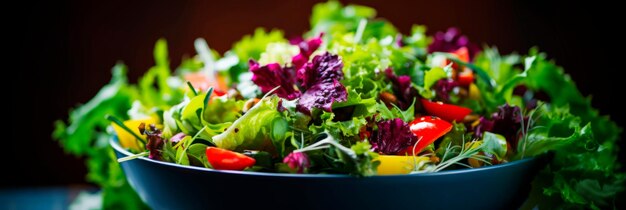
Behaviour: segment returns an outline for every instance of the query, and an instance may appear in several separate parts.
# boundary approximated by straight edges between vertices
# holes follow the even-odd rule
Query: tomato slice
[[[415,120],[409,124],[412,133],[418,137],[418,141],[416,146],[410,146],[404,150],[397,153],[399,155],[411,155],[418,154],[425,148],[439,138],[449,132],[453,128],[452,124],[438,117],[434,116],[424,116],[426,117],[421,117]]]
[[[214,87],[214,94],[218,96],[221,96],[225,94],[224,90],[228,90],[228,88],[226,84],[225,78],[219,75],[216,75],[215,78],[217,84],[213,84],[205,73],[201,72],[194,72],[196,73],[191,73],[184,75],[184,79],[192,84],[193,87],[199,91],[205,91],[209,89],[210,87]]]
[[[441,102],[432,102],[426,99],[421,99],[421,102],[426,112],[432,115],[437,116],[447,121],[452,122],[452,121],[461,122],[466,116],[472,112],[472,110],[468,108],[458,106],[449,104],[445,104]]]
[[[206,152],[208,162],[209,162],[214,169],[223,170],[242,170],[248,167],[253,166],[256,162],[256,160],[243,154],[235,152],[225,149],[214,147],[207,147]]]

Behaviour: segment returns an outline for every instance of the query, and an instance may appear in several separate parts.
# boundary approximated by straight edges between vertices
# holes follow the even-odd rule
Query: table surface
[[[76,186],[71,186],[67,187],[48,187],[26,188],[0,189],[0,209],[7,210],[44,210],[42,209],[51,210],[78,209],[91,209],[95,207],[98,208],[101,202],[100,195],[98,191],[92,188]],[[80,199],[81,202],[71,203],[76,199]]]

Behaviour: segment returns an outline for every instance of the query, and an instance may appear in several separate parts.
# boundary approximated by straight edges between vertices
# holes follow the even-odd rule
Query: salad
[[[184,165],[224,170],[258,171],[271,173],[348,174],[358,177],[396,174],[429,173],[452,169],[485,167],[548,154],[552,160],[535,179],[528,205],[542,208],[573,207],[601,208],[611,205],[616,194],[622,190],[625,177],[616,161],[617,143],[621,129],[606,116],[600,116],[561,68],[536,49],[524,54],[501,55],[495,47],[479,47],[454,27],[428,37],[425,26],[414,25],[410,34],[401,34],[389,21],[375,17],[375,9],[354,5],[343,6],[336,1],[315,5],[311,19],[311,30],[301,36],[287,39],[281,31],[259,29],[245,37],[224,54],[212,50],[202,38],[194,42],[197,55],[185,58],[177,68],[171,68],[165,39],[157,40],[154,51],[155,63],[136,84],[128,83],[125,64],[119,63],[113,67],[113,78],[92,100],[72,111],[68,123],[58,120],[54,135],[70,153],[86,156],[90,171],[88,179],[103,186],[104,207],[146,208],[128,185],[117,163],[142,157]],[[116,160],[108,144],[109,138],[117,138],[120,145],[136,155]]]

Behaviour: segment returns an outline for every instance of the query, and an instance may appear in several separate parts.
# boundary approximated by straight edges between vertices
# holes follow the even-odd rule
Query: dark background
[[[19,27],[6,33],[19,35],[17,40],[3,40],[17,45],[18,59],[6,61],[18,65],[13,69],[3,69],[16,75],[5,76],[4,81],[18,81],[20,85],[9,87],[11,98],[4,101],[10,105],[10,139],[2,139],[9,144],[9,155],[2,155],[10,167],[9,178],[3,178],[0,186],[17,187],[50,186],[84,184],[85,168],[81,159],[64,154],[57,142],[51,140],[53,120],[67,118],[69,108],[89,100],[110,78],[110,68],[120,59],[130,67],[130,76],[132,83],[151,66],[153,45],[158,38],[163,37],[168,41],[172,65],[177,66],[182,55],[194,55],[193,42],[196,37],[204,37],[211,47],[224,53],[233,43],[259,26],[283,29],[288,37],[295,36],[307,30],[311,8],[316,1],[179,1],[116,1],[83,2],[82,1],[46,2],[29,2],[17,10],[18,15],[7,20]],[[408,33],[413,23],[428,25],[430,34],[456,25],[474,42],[495,45],[504,53],[516,52],[525,53],[531,46],[538,46],[565,68],[585,95],[593,94],[593,105],[623,126],[625,117],[617,100],[622,96],[624,77],[616,76],[624,71],[622,47],[624,38],[616,30],[624,24],[618,22],[618,6],[598,1],[584,3],[548,1],[530,1],[508,2],[493,0],[467,1],[414,1],[387,0],[355,2],[377,8],[379,17],[387,18],[404,33]]]

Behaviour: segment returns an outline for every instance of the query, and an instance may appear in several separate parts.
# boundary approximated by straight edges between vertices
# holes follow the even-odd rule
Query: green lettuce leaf
[[[278,105],[281,99],[275,96],[271,96],[263,99],[234,122],[227,130],[220,134],[212,137],[213,143],[220,148],[222,148],[236,151],[253,150],[276,151],[274,143],[279,144],[283,143],[289,134],[285,133],[279,134],[287,129],[282,127],[274,127],[277,125],[287,125],[286,120],[282,113],[278,111]],[[275,132],[274,129],[281,129]],[[280,122],[285,120],[285,123]]]
[[[131,104],[137,96],[137,89],[127,84],[126,68],[124,64],[118,63],[113,69],[113,76],[110,83],[106,85],[88,102],[72,111],[69,118],[69,125],[62,121],[56,121],[53,138],[59,141],[65,151],[78,156],[85,156],[88,170],[87,180],[97,184],[102,188],[102,207],[108,209],[147,209],[146,205],[142,202],[134,190],[129,186],[112,150],[108,145],[110,135],[105,132],[110,123],[104,116],[111,115],[127,118],[127,111],[131,108]]]
[[[552,107],[543,109],[548,126],[552,125],[552,129],[541,128],[536,131],[553,137],[543,139],[546,146],[558,147],[554,150],[554,157],[545,169],[535,178],[529,200],[524,205],[525,209],[536,207],[543,209],[579,208],[598,209],[610,208],[617,192],[623,191],[626,174],[619,172],[620,165],[617,159],[618,140],[622,130],[606,116],[601,116],[598,111],[591,107],[591,101],[580,93],[569,76],[564,73],[562,68],[547,60],[544,54],[539,54],[536,49],[532,49],[530,54],[537,57],[532,68],[528,70],[525,84],[533,90],[545,92],[550,96]],[[576,120],[581,128],[576,130],[576,126]],[[569,144],[561,144],[562,141],[569,141]],[[566,122],[556,122],[559,118]],[[538,125],[543,123],[537,120]],[[569,107],[569,109],[556,107]]]
[[[216,97],[213,99],[207,104],[203,113],[203,120],[209,123],[214,124],[218,124],[228,122],[233,122],[241,116],[242,109],[246,101],[241,100],[237,100],[231,97],[225,95],[220,97]]]

